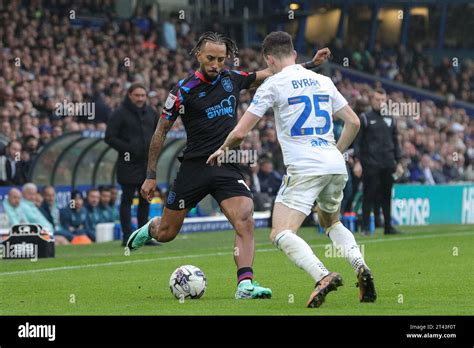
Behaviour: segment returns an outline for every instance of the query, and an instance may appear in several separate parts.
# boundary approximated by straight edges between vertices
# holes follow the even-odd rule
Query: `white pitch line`
[[[22,271],[6,272],[0,273],[0,276],[7,275],[12,275],[32,273],[47,272],[67,270],[73,270],[78,269],[98,267],[105,266],[113,266],[126,264],[143,263],[147,262],[169,260],[178,259],[182,259],[184,256],[171,256],[169,257],[153,258],[136,260],[111,262],[81,265],[69,266],[56,267],[40,269],[26,270]],[[230,252],[219,252],[215,253],[190,255],[186,257],[196,258],[208,256],[215,256],[228,255]]]
[[[82,269],[106,266],[113,266],[129,264],[152,262],[187,258],[196,258],[218,256],[228,256],[230,252],[213,252],[215,253],[198,254],[183,256],[174,256],[154,258],[135,260],[91,264],[57,267],[17,271],[0,273],[0,276],[16,275],[33,273],[48,272]],[[452,233],[448,233],[416,236],[398,237],[388,237],[383,239],[369,240],[359,239],[359,244],[367,244],[383,242],[387,242],[422,239],[451,236],[459,236],[474,235],[474,232],[454,232]],[[273,252],[279,250],[275,248],[269,248],[265,249],[257,249],[256,252]],[[312,244],[311,247],[324,246],[328,245],[329,243]]]

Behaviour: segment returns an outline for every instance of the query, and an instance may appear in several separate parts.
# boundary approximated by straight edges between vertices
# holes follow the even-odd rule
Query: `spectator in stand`
[[[23,200],[21,201],[20,208],[24,213],[28,222],[41,225],[46,231],[52,235],[54,235],[54,227],[41,212],[39,208],[36,205],[38,191],[36,185],[33,183],[27,183],[23,185],[22,190]]]
[[[109,205],[113,212],[114,221],[116,221],[120,220],[119,211],[120,202],[118,200],[118,191],[116,187],[114,186],[110,186],[111,197]]]
[[[261,211],[270,210],[272,205],[273,200],[273,196],[266,192],[262,192],[259,178],[260,166],[258,162],[253,165],[250,165],[246,173],[244,173],[245,182],[252,192],[253,196],[254,206],[255,211]]]
[[[5,149],[10,142],[10,138],[11,128],[10,122],[5,120],[1,122],[0,127],[0,154],[3,154]]]
[[[114,212],[111,206],[110,207],[111,197],[111,191],[109,187],[101,186],[100,188],[99,186],[100,197],[100,201],[97,208],[100,217],[100,221],[101,223],[106,222],[114,222]]]
[[[251,183],[249,186],[253,194],[254,193],[260,193],[261,189],[260,182],[258,174],[260,170],[260,167],[258,162],[253,165],[254,166],[249,166],[249,171],[248,169],[250,182]]]
[[[423,170],[420,164],[420,158],[417,153],[415,156],[411,157],[410,161],[408,165],[409,170],[410,174],[410,182],[421,183],[425,182],[425,176],[424,178]]]
[[[332,61],[337,64],[342,64],[340,65],[348,66],[349,62],[347,59],[351,56],[350,52],[345,46],[342,40],[338,38],[334,40],[334,44],[330,45],[330,48],[332,56],[333,56]],[[348,63],[344,65],[345,61],[346,62]]]
[[[60,218],[60,211],[57,205],[56,200],[56,194],[54,186],[45,186],[42,192],[43,202],[41,205],[40,210],[43,215],[49,222],[53,227],[54,231],[55,245],[67,245],[72,241],[73,237],[72,233],[62,228]]]
[[[467,164],[466,169],[464,172],[464,181],[473,182],[474,182],[474,157],[469,157],[468,155],[466,163]]]
[[[177,40],[176,23],[176,19],[173,17],[171,17],[163,23],[163,37],[164,47],[165,47],[171,51],[176,51],[177,49]]]
[[[458,169],[455,164],[453,160],[453,156],[452,155],[448,155],[443,166],[442,171],[447,180],[447,182],[451,182],[459,180],[460,177]]]
[[[52,136],[52,140],[53,139],[60,137],[63,133],[63,131],[61,127],[57,126],[55,126],[52,131],[51,138]]]
[[[71,194],[71,202],[69,206],[64,208],[60,210],[60,218],[61,224],[64,230],[71,233],[74,236],[84,235],[89,237],[89,235],[93,235],[93,232],[89,226],[87,216],[87,211],[84,206],[82,195],[79,191],[72,191]]]
[[[421,162],[421,168],[423,173],[424,179],[424,183],[428,185],[434,185],[435,183],[434,177],[431,169],[433,167],[431,158],[428,154],[424,154],[422,157]]]
[[[40,209],[44,201],[44,199],[42,195],[40,194],[42,193],[37,192],[35,196],[34,203],[37,208]]]
[[[281,184],[282,178],[280,174],[274,170],[272,161],[268,158],[263,158],[260,163],[260,169],[258,173],[258,176],[260,184],[260,191],[263,193],[268,193],[271,197],[275,198],[277,194]]]
[[[364,47],[366,46],[364,42],[359,42],[357,50],[354,51],[352,55],[352,62],[350,66],[352,66],[356,69],[361,70],[366,70],[369,65],[369,61],[373,59],[372,58],[370,52]]]
[[[98,80],[96,85],[94,91],[91,101],[95,106],[95,110],[94,121],[97,125],[102,124],[106,125],[109,117],[113,110],[106,104],[106,97],[104,91],[106,82],[103,80]]]
[[[17,224],[24,223],[28,222],[27,218],[22,209],[20,205],[22,199],[22,195],[19,189],[13,188],[8,192],[8,198],[2,202],[5,211],[8,217],[10,227]]]
[[[39,128],[40,133],[40,137],[38,147],[38,151],[40,151],[44,145],[51,141],[52,136],[51,135],[52,130],[51,126],[47,125],[44,125]]]
[[[21,160],[21,156],[22,146],[19,141],[13,140],[7,145],[6,150],[6,154],[0,157],[0,186],[6,186],[21,185],[26,182],[26,174],[28,174],[24,172],[23,164]]]
[[[284,166],[281,148],[277,138],[276,131],[273,126],[265,131],[265,141],[262,141],[261,147],[263,152],[267,154],[268,157],[271,157],[272,161],[273,167],[280,175],[286,171]]]
[[[99,211],[100,194],[99,190],[95,188],[92,188],[87,191],[87,198],[85,206],[87,212],[87,216],[88,236],[92,241],[95,241],[95,233],[96,225],[101,222],[101,215]]]
[[[432,160],[432,173],[434,180],[436,184],[444,184],[448,181],[447,180],[442,170],[442,165],[440,161],[438,160]]]
[[[139,28],[141,33],[146,35],[154,31],[155,27],[155,25],[154,21],[151,16],[152,6],[148,5],[146,7],[138,6],[136,7],[134,16],[133,17],[132,22],[135,26]]]
[[[358,48],[351,53],[343,51],[344,44],[336,42],[331,48],[335,63],[344,65],[344,58],[351,56],[349,67],[403,83],[411,84],[417,87],[434,91],[445,96],[451,95],[456,98],[469,102],[474,102],[474,94],[471,87],[474,82],[474,65],[472,59],[463,59],[456,68],[453,63],[452,58],[443,57],[439,65],[435,65],[426,53],[422,43],[417,43],[411,50],[401,45],[396,48],[387,46],[383,47],[378,41],[371,54],[365,50],[366,42],[359,42]]]

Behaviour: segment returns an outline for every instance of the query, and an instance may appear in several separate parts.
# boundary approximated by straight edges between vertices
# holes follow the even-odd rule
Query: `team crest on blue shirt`
[[[231,92],[233,91],[233,85],[231,80],[229,80],[231,79],[227,77],[221,80],[221,82],[223,87],[225,91],[230,93]]]
[[[167,203],[171,205],[172,204],[174,203],[176,197],[176,193],[174,191],[170,191],[168,195],[167,202]]]

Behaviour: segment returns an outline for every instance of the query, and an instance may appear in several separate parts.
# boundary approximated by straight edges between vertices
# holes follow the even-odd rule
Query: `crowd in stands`
[[[105,14],[104,25],[100,30],[87,26],[75,26],[68,14],[71,9],[58,0],[30,1],[27,7],[22,6],[22,1],[15,0],[10,2],[0,1],[0,186],[25,185],[33,161],[44,145],[67,132],[89,129],[106,130],[109,114],[122,102],[128,87],[133,81],[140,81],[148,87],[150,105],[160,111],[170,88],[196,68],[195,60],[188,55],[197,38],[187,22],[173,17],[160,24],[153,20],[148,8],[138,6],[135,15],[127,20],[116,19],[113,1],[75,1],[75,15],[100,13]],[[469,117],[464,110],[453,107],[449,102],[441,106],[429,101],[422,101],[419,118],[397,117],[405,172],[398,182],[428,184],[449,183],[474,180],[474,119]],[[420,45],[411,50],[401,47],[396,50],[385,49],[378,44],[373,52],[366,51],[364,42],[352,49],[337,40],[331,47],[335,63],[342,63],[343,57],[351,57],[350,67],[443,94],[452,94],[458,99],[474,102],[473,82],[474,70],[472,60],[462,60],[457,67],[445,59],[440,66],[435,66]],[[43,188],[43,195],[31,193],[32,187],[22,193],[13,188],[5,204],[10,211],[17,211],[19,204],[37,215],[35,209],[41,207],[53,229],[67,240],[78,231],[90,236],[90,227],[112,212],[104,210],[107,205],[106,193],[93,190],[88,193],[85,204],[80,193],[73,193],[72,198],[76,205],[58,213],[54,206],[54,187]],[[247,168],[246,180],[252,191],[276,196],[284,169],[280,146],[277,139],[273,117],[270,110],[242,144],[242,148],[257,151],[260,162]],[[359,115],[370,107],[369,99],[374,86],[344,80],[337,71],[332,77],[337,87]],[[95,103],[95,118],[58,113],[58,102]],[[259,51],[243,47],[239,53],[240,70],[255,71],[266,66]],[[240,118],[249,105],[254,91],[245,91],[241,95],[238,113]],[[398,91],[387,96],[397,102],[412,100]],[[183,126],[179,118],[171,130],[182,130]]]
[[[457,57],[443,57],[440,63],[436,64],[431,56],[427,54],[426,47],[421,43],[417,43],[409,48],[402,45],[395,47],[385,47],[378,41],[373,50],[369,51],[366,44],[363,40],[353,44],[337,39],[329,45],[333,56],[333,62],[355,69],[367,72],[373,75],[404,83],[435,92],[443,96],[468,102],[474,103],[474,63],[472,59]]]
[[[41,225],[46,232],[54,236],[56,244],[69,244],[77,236],[85,236],[91,241],[95,241],[97,223],[112,223],[119,220],[117,204],[117,192],[115,188],[103,186],[89,189],[85,198],[80,191],[72,191],[69,206],[59,209],[56,199],[56,192],[54,186],[45,186],[39,193],[35,184],[26,182],[21,191],[15,187],[9,190],[7,199],[3,200],[0,211],[6,214],[9,226],[24,223],[32,223]]]

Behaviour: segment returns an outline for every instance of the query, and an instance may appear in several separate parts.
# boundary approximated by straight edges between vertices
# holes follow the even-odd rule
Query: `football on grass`
[[[191,265],[185,265],[176,269],[172,274],[170,278],[170,288],[173,295],[178,299],[198,299],[203,296],[207,286],[207,280],[204,274],[198,267]]]

